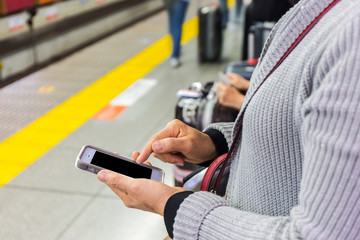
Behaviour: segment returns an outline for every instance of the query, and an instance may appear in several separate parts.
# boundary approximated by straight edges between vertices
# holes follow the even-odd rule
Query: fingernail
[[[157,152],[161,152],[163,149],[163,143],[162,145],[161,141],[158,141],[152,144],[154,145],[152,146],[154,151]]]
[[[103,171],[100,171],[98,174],[98,178],[100,181],[105,183],[106,182],[107,172]]]
[[[176,165],[180,166],[184,166],[184,162],[183,161],[179,161],[175,163]]]

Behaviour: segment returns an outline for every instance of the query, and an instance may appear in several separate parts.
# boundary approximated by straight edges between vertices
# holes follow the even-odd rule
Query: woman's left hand
[[[101,181],[107,184],[114,193],[120,197],[126,207],[134,208],[159,214],[162,216],[164,215],[164,209],[167,202],[170,197],[174,194],[178,192],[185,191],[185,189],[176,187],[171,187],[162,183],[151,180],[145,179],[135,179],[107,170],[102,170],[97,174],[97,178]]]

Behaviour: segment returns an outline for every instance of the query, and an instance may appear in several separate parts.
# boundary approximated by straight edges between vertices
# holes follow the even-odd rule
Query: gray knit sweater
[[[174,225],[174,239],[315,239],[360,239],[360,0],[342,0],[323,17],[275,71],[255,95],[245,112],[242,139],[236,139],[239,143],[235,149],[231,165],[231,172],[225,199],[207,192],[198,192],[187,197],[178,209]],[[332,0],[302,0],[285,15],[274,28],[265,46],[260,62],[253,75],[250,88],[245,100],[245,105],[256,88],[296,38],[306,27]],[[240,127],[236,124],[215,124],[209,127],[222,131],[230,146],[232,140],[231,133]]]

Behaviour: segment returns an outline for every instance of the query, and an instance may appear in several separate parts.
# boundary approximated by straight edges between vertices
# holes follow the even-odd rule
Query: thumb
[[[126,182],[127,182],[129,178],[121,174],[118,174],[109,170],[102,170],[97,174],[97,178],[102,182],[106,184],[110,187],[115,187],[124,190],[124,186],[126,186]]]
[[[101,170],[97,175],[97,177],[101,182],[106,183],[106,182],[108,178],[109,171],[105,170]]]

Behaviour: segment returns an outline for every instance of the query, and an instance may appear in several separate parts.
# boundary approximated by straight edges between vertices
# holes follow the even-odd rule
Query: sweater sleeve
[[[222,133],[227,143],[229,149],[230,145],[231,147],[232,139],[232,131],[234,126],[234,122],[222,122],[220,123],[213,123],[208,125],[203,131],[204,133],[208,132],[212,130],[215,130]]]
[[[314,84],[312,92],[303,104],[303,113],[302,134],[304,158],[300,192],[298,205],[292,208],[289,216],[265,216],[229,207],[225,199],[207,192],[198,192],[190,195],[183,202],[177,212],[174,225],[174,239],[204,239],[208,240],[217,239],[360,239],[360,233],[360,141],[360,35],[359,28],[360,18],[356,18],[342,29],[324,51],[317,64],[311,80]]]

